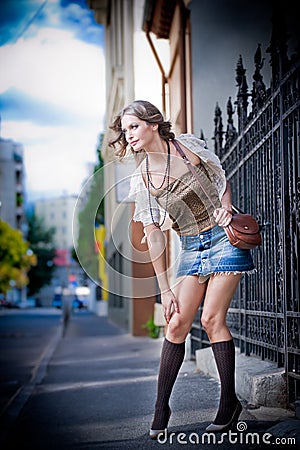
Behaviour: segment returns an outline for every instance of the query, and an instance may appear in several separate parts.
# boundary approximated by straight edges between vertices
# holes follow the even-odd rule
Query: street
[[[9,401],[23,385],[30,382],[31,378],[35,376],[35,371],[39,366],[44,353],[55,334],[56,330],[60,330],[60,326],[61,311],[54,309],[49,309],[45,310],[37,308],[32,310],[4,309],[0,310],[0,362],[1,366],[0,387],[1,396],[0,399],[0,414]]]
[[[207,442],[207,437],[203,437],[205,428],[213,419],[217,408],[219,388],[218,382],[195,371],[195,362],[185,361],[176,384],[171,401],[172,414],[170,422],[170,430],[173,434],[172,440],[166,437],[166,442],[151,441],[147,435],[151,423],[156,391],[156,382],[162,338],[157,339],[133,337],[109,322],[106,317],[98,317],[87,311],[78,311],[73,314],[65,335],[62,338],[60,313],[54,310],[44,311],[36,310],[30,313],[26,311],[0,316],[1,332],[1,362],[8,385],[10,380],[15,381],[16,385],[26,387],[21,391],[6,409],[1,421],[1,449],[7,450],[28,449],[32,450],[99,449],[156,449],[162,446],[169,449],[192,448],[200,447],[206,449],[217,448],[217,441]],[[264,433],[273,423],[266,421],[257,421],[245,408],[240,418],[246,425],[248,432]],[[245,448],[249,449],[264,448],[262,444],[238,442],[233,445],[226,437],[221,448]],[[1,401],[7,400],[9,392],[7,391]],[[185,438],[178,439],[180,433],[185,433]],[[297,448],[289,444],[288,448]],[[206,439],[202,444],[200,439]]]

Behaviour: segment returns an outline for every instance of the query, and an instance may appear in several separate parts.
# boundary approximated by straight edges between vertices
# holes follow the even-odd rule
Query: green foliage
[[[97,145],[98,164],[94,168],[94,184],[95,182],[94,192],[96,195],[99,203],[100,198],[100,203],[97,210],[95,219],[96,223],[100,224],[104,224],[104,172],[103,168],[104,164],[101,153],[101,149],[103,140],[103,133],[99,137],[98,147]]]
[[[142,324],[142,328],[146,328],[148,330],[148,334],[150,337],[155,339],[159,337],[160,331],[160,327],[156,325],[155,325],[153,316],[151,316],[149,320],[143,325]]]
[[[31,248],[37,257],[37,265],[31,268],[28,273],[29,281],[28,291],[29,295],[33,295],[39,292],[42,287],[50,283],[55,266],[53,262],[55,255],[54,240],[55,228],[46,228],[43,219],[33,214],[28,219],[28,234],[27,238],[30,243]]]
[[[94,174],[90,184],[90,187],[85,205],[79,214],[79,230],[78,239],[76,247],[76,258],[73,251],[71,256],[78,261],[89,277],[95,280],[99,280],[98,271],[98,251],[96,250],[96,246],[94,232],[96,224],[104,224],[104,181],[103,160],[101,156],[101,148],[103,135],[100,135],[97,151],[98,155],[98,163],[94,169]]]
[[[5,294],[10,288],[13,281],[16,287],[20,288],[24,286],[28,283],[27,272],[30,267],[36,263],[36,256],[30,251],[28,242],[24,241],[21,232],[12,228],[4,221],[0,220],[0,259],[1,263],[0,268],[0,292]]]

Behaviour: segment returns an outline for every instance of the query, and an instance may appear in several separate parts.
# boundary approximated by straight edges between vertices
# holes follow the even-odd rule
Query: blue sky
[[[94,21],[93,11],[88,8],[85,0],[1,0],[0,5],[0,95],[1,137],[19,142],[24,146],[25,153],[26,183],[29,200],[39,197],[58,195],[64,192],[79,193],[82,183],[88,174],[89,163],[97,160],[95,151],[99,133],[103,132],[105,103],[105,76],[103,47],[104,29]]]

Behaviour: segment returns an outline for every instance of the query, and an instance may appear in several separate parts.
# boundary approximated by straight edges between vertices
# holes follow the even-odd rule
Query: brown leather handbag
[[[232,245],[240,249],[251,249],[261,245],[262,241],[259,224],[253,216],[249,214],[243,213],[233,206],[233,210],[237,212],[232,215],[232,219],[229,225],[224,228],[229,241]],[[209,195],[206,191],[197,172],[194,167],[190,162],[177,141],[173,140],[172,142],[175,146],[177,150],[184,160],[188,168],[198,181],[202,190],[213,206],[216,209]]]
[[[251,249],[261,245],[262,242],[259,225],[256,220],[252,215],[243,213],[235,213],[232,217],[230,224],[226,227],[223,228],[226,233],[230,243],[234,246],[241,249]]]

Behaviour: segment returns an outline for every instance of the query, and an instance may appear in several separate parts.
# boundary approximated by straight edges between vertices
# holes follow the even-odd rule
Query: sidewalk
[[[205,427],[214,419],[218,403],[219,386],[217,381],[197,372],[194,361],[185,361],[181,370],[171,399],[172,415],[170,422],[170,432],[174,433],[172,438],[163,443],[149,440],[148,431],[151,423],[155,397],[157,376],[162,338],[156,339],[132,337],[112,324],[104,317],[98,317],[86,311],[74,314],[69,324],[65,337],[58,340],[42,379],[35,385],[30,397],[13,425],[9,438],[2,448],[6,450],[20,450],[24,449],[37,450],[92,450],[99,449],[112,450],[157,449],[161,447],[177,450],[197,448],[208,449],[217,448],[217,442],[204,436]],[[260,417],[256,410],[256,417],[249,411],[244,409],[240,418],[240,430],[237,442],[232,443],[227,436],[223,437],[221,449],[243,448],[247,449],[270,448],[252,440],[252,434],[257,433],[259,440],[274,425],[283,427],[282,436],[279,429],[274,429],[273,438],[283,436],[287,429],[286,424],[292,425],[286,437],[292,437],[298,421],[291,420],[280,422],[271,415],[267,417]],[[298,448],[291,444],[277,448]],[[246,431],[249,435],[245,445]]]

